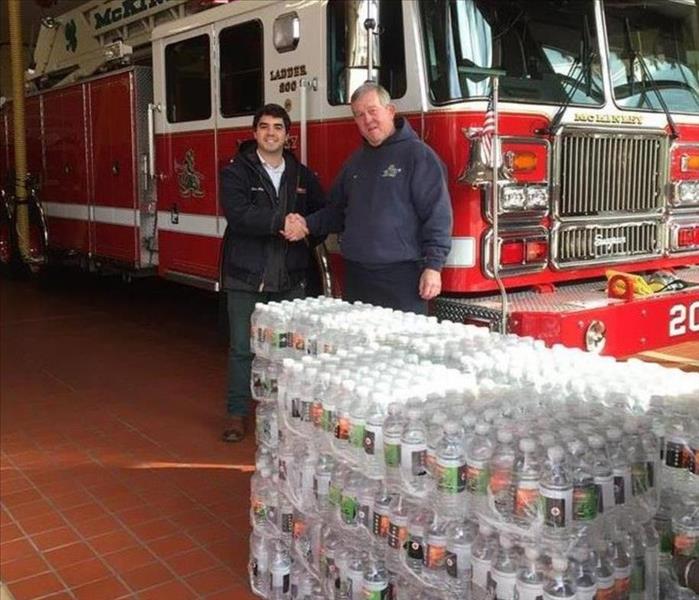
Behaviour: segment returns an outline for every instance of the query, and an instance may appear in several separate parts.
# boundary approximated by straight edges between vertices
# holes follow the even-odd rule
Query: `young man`
[[[291,152],[285,150],[290,124],[288,113],[280,105],[268,104],[259,109],[253,119],[253,139],[242,144],[236,157],[222,170],[220,180],[220,203],[227,221],[223,252],[223,286],[226,291],[230,333],[228,369],[227,408],[229,422],[222,436],[225,442],[239,442],[245,435],[244,421],[250,406],[250,371],[252,358],[249,341],[251,316],[256,303],[305,297],[306,274],[310,263],[311,243],[302,237],[290,242],[281,234],[290,221],[290,213],[306,215],[321,208],[324,202],[323,192],[315,175],[297,160]]]
[[[348,301],[361,300],[374,304],[417,313],[427,313],[427,302],[441,292],[441,271],[451,247],[452,211],[446,181],[446,170],[434,151],[420,140],[405,119],[397,117],[388,92],[377,83],[367,82],[352,94],[351,105],[354,119],[365,143],[346,162],[333,185],[326,208],[305,218],[296,214],[285,234],[289,240],[299,239],[310,231],[313,235],[342,232],[341,249],[345,262],[344,296]]]

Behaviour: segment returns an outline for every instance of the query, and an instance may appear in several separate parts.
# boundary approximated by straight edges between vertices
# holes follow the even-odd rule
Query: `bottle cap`
[[[497,441],[504,444],[508,444],[512,441],[513,437],[511,431],[500,429],[497,434]]]
[[[490,431],[490,426],[488,423],[480,422],[476,424],[475,430],[476,434],[483,436],[483,435],[487,435]]]
[[[530,453],[534,451],[536,447],[536,443],[533,439],[529,438],[522,438],[519,443],[519,447],[522,452],[526,453]]]
[[[606,434],[607,438],[611,441],[615,442],[620,440],[621,438],[621,431],[616,427],[611,427],[607,429]]]
[[[552,566],[553,570],[560,572],[564,572],[568,566],[568,560],[564,557],[556,556],[552,558]]]
[[[565,453],[563,449],[559,446],[550,446],[547,451],[547,455],[550,461],[554,463],[559,463],[563,460]]]
[[[530,560],[534,561],[538,559],[540,555],[540,552],[538,548],[534,546],[526,546],[524,550],[525,557]]]
[[[444,432],[448,435],[455,435],[461,432],[461,428],[458,423],[451,421],[444,423]]]
[[[604,441],[601,436],[594,434],[588,437],[588,444],[593,448],[597,449],[601,448],[605,445]]]

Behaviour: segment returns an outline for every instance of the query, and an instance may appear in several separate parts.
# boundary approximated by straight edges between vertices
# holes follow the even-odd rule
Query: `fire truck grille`
[[[560,195],[556,208],[558,218],[600,217],[627,214],[645,214],[659,212],[663,207],[664,158],[667,139],[662,134],[594,133],[567,132],[561,136],[559,152],[560,178]]]
[[[563,225],[554,230],[554,251],[556,264],[560,267],[571,267],[596,263],[613,263],[630,259],[651,258],[660,256],[662,251],[662,224],[658,221],[644,221],[635,223]]]

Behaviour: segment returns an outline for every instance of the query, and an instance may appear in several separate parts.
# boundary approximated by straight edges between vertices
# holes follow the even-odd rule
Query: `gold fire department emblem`
[[[194,150],[188,149],[185,153],[184,162],[180,163],[175,161],[175,170],[177,174],[179,191],[180,195],[185,198],[198,198],[204,195],[202,188],[202,181],[204,177],[200,172],[196,171],[194,164],[195,160]]]

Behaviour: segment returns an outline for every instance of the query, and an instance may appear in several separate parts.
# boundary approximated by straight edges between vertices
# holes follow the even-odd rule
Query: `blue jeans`
[[[244,416],[248,414],[250,406],[250,379],[251,365],[253,356],[250,349],[250,321],[256,302],[266,303],[272,301],[290,300],[305,297],[305,287],[300,285],[290,290],[282,292],[254,292],[238,290],[226,290],[229,327],[228,378],[226,399],[228,414],[232,416]]]

